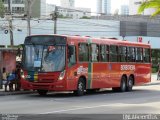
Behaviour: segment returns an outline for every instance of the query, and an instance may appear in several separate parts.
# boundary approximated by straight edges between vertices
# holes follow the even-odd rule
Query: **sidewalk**
[[[31,94],[36,92],[34,91],[26,91],[22,90],[20,91],[16,91],[8,92],[10,91],[6,92],[4,90],[4,86],[3,89],[0,89],[0,96],[12,95],[25,94]],[[151,85],[160,85],[160,80],[157,80],[157,75],[155,72],[153,75],[152,73],[151,82],[152,83],[148,83],[144,85],[146,86]]]
[[[160,80],[157,80],[157,73],[153,73],[151,77],[151,83],[147,83],[147,85],[160,85]]]
[[[9,91],[5,92],[4,87],[3,85],[3,89],[0,89],[0,96],[13,95],[24,94],[28,94],[35,93],[35,91],[31,91],[27,90],[26,92],[26,90],[14,91]],[[9,88],[8,87],[8,89],[9,89]]]

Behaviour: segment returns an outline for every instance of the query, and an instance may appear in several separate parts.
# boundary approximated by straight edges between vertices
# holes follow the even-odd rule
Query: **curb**
[[[15,91],[11,92],[0,91],[0,96],[14,95],[28,94],[32,94],[36,92],[34,91],[19,91],[15,92],[17,91],[13,92]]]

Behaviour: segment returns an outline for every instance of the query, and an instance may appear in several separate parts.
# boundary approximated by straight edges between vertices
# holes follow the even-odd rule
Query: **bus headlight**
[[[61,72],[59,76],[58,80],[63,80],[65,75],[65,70]]]

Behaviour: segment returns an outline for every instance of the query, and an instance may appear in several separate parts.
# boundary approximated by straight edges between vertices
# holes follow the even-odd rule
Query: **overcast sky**
[[[75,0],[75,7],[82,7],[91,8],[92,12],[96,12],[96,0]],[[124,4],[124,5],[128,4],[128,1],[130,0],[111,0],[112,2],[111,8],[112,10],[111,9],[112,13],[117,9],[120,9],[120,6]],[[60,5],[60,0],[47,0],[48,3],[57,4],[55,5]]]

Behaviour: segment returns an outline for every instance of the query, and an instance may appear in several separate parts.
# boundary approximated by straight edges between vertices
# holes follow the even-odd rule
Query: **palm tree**
[[[142,3],[139,8],[138,11],[138,13],[141,13],[145,11],[143,10],[150,8],[154,8],[155,10],[155,12],[151,15],[152,17],[156,16],[160,14],[160,0],[147,0],[143,2]]]

